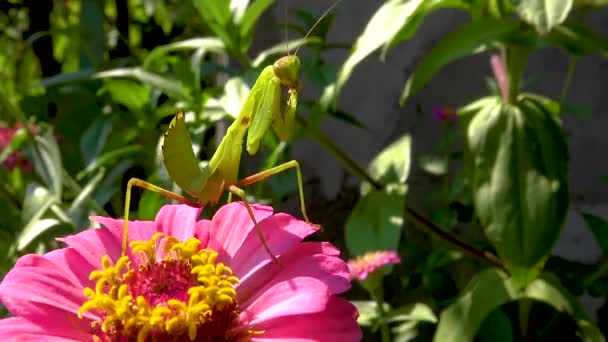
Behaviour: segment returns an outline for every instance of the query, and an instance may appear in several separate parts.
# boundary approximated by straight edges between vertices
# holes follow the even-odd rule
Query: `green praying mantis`
[[[264,136],[271,128],[282,141],[288,141],[291,137],[294,129],[298,95],[300,63],[296,50],[293,55],[289,55],[279,58],[275,63],[264,68],[250,91],[238,116],[230,126],[208,164],[201,168],[193,152],[191,139],[188,132],[183,112],[178,111],[165,134],[162,151],[165,166],[171,179],[186,193],[194,199],[191,199],[137,178],[130,178],[126,191],[122,248],[122,254],[126,254],[131,188],[135,186],[156,192],[168,198],[193,206],[216,205],[225,191],[238,196],[242,200],[253,223],[257,234],[266,252],[276,261],[276,258],[268,246],[246,196],[245,187],[292,168],[296,169],[301,212],[306,222],[312,224],[307,215],[303,189],[303,178],[299,163],[295,160],[290,161],[238,180],[238,171],[246,132],[246,151],[252,155],[257,153]],[[286,87],[289,91],[283,115],[281,110],[282,96],[282,87]],[[315,26],[341,1],[337,1],[323,14],[306,35],[305,39]]]

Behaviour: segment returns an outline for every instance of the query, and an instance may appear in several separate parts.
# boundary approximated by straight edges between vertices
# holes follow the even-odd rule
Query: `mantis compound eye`
[[[299,85],[299,79],[300,61],[298,57],[294,55],[288,55],[290,56],[285,56],[277,60],[273,65],[273,70],[275,74],[280,80],[282,85],[290,89],[297,89]]]

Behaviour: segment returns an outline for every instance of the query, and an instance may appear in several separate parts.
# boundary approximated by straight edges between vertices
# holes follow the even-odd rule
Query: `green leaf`
[[[336,101],[342,88],[352,73],[355,67],[364,59],[384,44],[391,41],[393,38],[407,22],[412,15],[424,2],[424,0],[389,0],[382,5],[371,18],[363,32],[358,38],[348,58],[344,63],[338,75],[334,96]]]
[[[560,47],[569,53],[575,56],[583,56],[591,54],[601,54],[608,57],[608,38],[594,31],[583,22],[570,20],[560,25],[556,26],[544,37],[544,41],[551,45]]]
[[[422,88],[433,76],[438,71],[445,65],[459,58],[484,51],[488,44],[494,43],[503,36],[519,27],[517,22],[509,19],[495,19],[487,18],[473,21],[463,25],[455,31],[451,33],[434,47],[427,55],[425,59],[417,66],[414,72],[407,81],[403,92],[400,99],[401,105],[412,95]]]
[[[41,218],[53,204],[58,203],[58,198],[46,188],[36,183],[29,183],[26,190],[21,220],[24,224],[24,228],[20,232],[16,240],[17,250],[22,250],[41,234],[60,222],[57,220],[41,220]]]
[[[411,137],[406,134],[401,137],[391,144],[378,154],[370,164],[368,170],[370,176],[384,184],[393,183],[405,183],[409,174],[410,167],[411,145]],[[370,185],[365,182],[361,186],[361,192],[364,196],[371,188]]]
[[[479,110],[466,127],[466,143],[465,164],[471,184],[476,212],[488,236],[519,286],[523,286],[536,277],[558,236],[565,217],[569,201],[567,180],[568,158],[567,142],[562,129],[555,116],[539,102],[521,95],[517,106],[502,103],[499,98]]]
[[[80,68],[87,68],[91,67],[95,69],[100,65],[103,60],[104,54],[104,44],[105,40],[103,22],[103,2],[99,0],[84,1],[80,7],[80,64]]]
[[[441,313],[436,332],[433,341],[440,342],[460,342],[473,341],[476,332],[486,317],[493,311],[500,306],[517,298],[517,291],[515,286],[511,283],[506,275],[500,271],[492,268],[484,270],[474,276],[470,282],[461,293],[457,300]]]
[[[0,165],[14,152],[20,149],[23,144],[27,141],[27,135],[26,130],[22,128],[17,130],[14,135],[11,139],[9,143],[0,151]]]
[[[233,21],[232,12],[230,8],[230,1],[222,0],[194,0],[193,2],[199,13],[209,27],[224,43],[227,50],[231,51],[238,50],[240,43],[241,36],[239,31]]]
[[[81,151],[85,165],[87,165],[93,161],[102,151],[112,128],[112,120],[105,117],[98,117],[86,130],[82,136],[80,142]]]
[[[426,172],[433,175],[438,176],[446,175],[445,174],[447,170],[447,166],[446,159],[435,155],[422,155],[419,161],[420,167]]]
[[[558,311],[567,313],[575,319],[580,330],[582,341],[587,342],[602,342],[606,340],[598,328],[591,321],[580,304],[577,301],[561,284],[558,278],[552,274],[545,273],[529,285],[522,296],[526,298],[532,299],[543,302],[553,307]]]
[[[255,29],[256,24],[259,18],[268,8],[275,0],[256,0],[248,6],[243,16],[242,15],[242,20],[238,21],[240,28],[240,34],[242,38],[243,43],[242,50],[244,52],[248,49],[251,43]]]
[[[304,45],[320,43],[322,41],[317,37],[310,37],[306,38],[296,39],[285,42],[280,43],[259,53],[258,55],[252,63],[252,66],[255,68],[261,67],[266,65],[271,57],[283,56],[290,52]]]
[[[168,95],[176,97],[179,99],[189,99],[189,95],[186,90],[181,81],[166,78],[157,74],[146,71],[140,67],[134,67],[130,68],[118,68],[93,74],[93,78],[131,78],[155,87],[159,89]]]
[[[590,213],[583,212],[582,216],[585,222],[592,232],[597,242],[601,248],[603,253],[608,255],[608,221],[604,220],[604,219]]]
[[[513,328],[508,316],[501,310],[494,310],[485,318],[479,330],[478,335],[480,338],[480,342],[511,342],[515,341],[513,333]]]
[[[61,198],[62,192],[62,164],[60,151],[51,128],[47,129],[42,129],[35,137],[36,146],[34,150],[33,157],[34,168],[43,180],[50,190],[57,198]]]
[[[100,93],[107,92],[115,102],[125,106],[132,112],[142,111],[146,105],[150,103],[151,97],[151,89],[147,86],[130,80],[118,79],[111,79],[100,89]]]
[[[224,52],[224,44],[220,39],[213,37],[207,37],[203,38],[194,38],[159,46],[153,49],[146,57],[143,62],[143,68],[146,69],[156,60],[166,54],[177,51],[198,50],[202,50],[220,54]]]
[[[84,213],[84,204],[85,202],[99,186],[102,181],[105,174],[105,169],[101,168],[98,172],[82,189],[80,193],[77,196],[72,202],[66,213],[70,217],[72,222],[78,222],[81,218]]]
[[[362,255],[369,251],[380,250],[397,250],[401,235],[405,202],[405,194],[407,187],[403,184],[391,184],[383,191],[371,190],[361,197],[346,222],[345,227],[345,235],[346,245],[351,255]]]
[[[421,321],[433,323],[437,323],[437,318],[430,306],[426,304],[422,303],[413,303],[401,307],[391,311],[387,313],[387,317],[388,322],[411,321]]]
[[[378,318],[377,302],[372,300],[366,301],[358,300],[354,300],[350,302],[358,309],[359,315],[357,319],[357,323],[362,326],[373,326]],[[390,307],[388,303],[383,304],[385,311],[389,311]]]
[[[515,7],[516,11],[523,20],[536,27],[537,30],[541,33],[547,33],[555,26],[563,22],[567,17],[573,5],[573,0],[518,0]]]

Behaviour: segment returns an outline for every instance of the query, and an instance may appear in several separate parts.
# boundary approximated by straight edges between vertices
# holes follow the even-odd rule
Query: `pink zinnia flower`
[[[377,270],[389,264],[398,264],[401,262],[400,257],[395,251],[376,251],[372,252],[369,252],[348,262],[348,266],[350,270],[351,279],[357,279],[362,281],[366,280],[369,276]]]
[[[448,107],[433,107],[431,111],[433,116],[437,121],[446,122],[452,122],[458,120],[458,115],[455,110],[452,109]]]
[[[339,251],[328,243],[300,241],[317,229],[286,214],[273,214],[271,207],[254,205],[253,210],[270,248],[280,261],[273,261],[262,246],[243,204],[238,202],[222,206],[211,220],[197,220],[201,210],[184,205],[167,205],[162,208],[154,221],[131,221],[128,236],[131,248],[121,258],[122,220],[103,217],[91,217],[109,229],[92,229],[61,239],[68,247],[40,255],[23,255],[0,284],[0,300],[14,316],[0,321],[0,340],[83,341],[359,341],[362,333],[356,323],[357,312],[353,305],[336,295],[349,289],[348,268],[339,257]]]

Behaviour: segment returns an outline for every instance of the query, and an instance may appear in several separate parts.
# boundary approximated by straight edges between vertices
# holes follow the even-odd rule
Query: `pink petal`
[[[272,318],[293,315],[319,312],[324,310],[331,294],[326,284],[317,279],[309,277],[291,277],[293,278],[273,284],[272,286],[266,287],[263,293],[246,303],[242,303],[242,319],[252,324]]]
[[[77,234],[56,239],[65,243],[76,251],[86,259],[87,263],[97,268],[101,267],[101,257],[107,254],[114,263],[120,256],[120,251],[122,242],[117,235],[106,229],[88,229]],[[106,226],[107,221],[119,221],[97,216],[90,219],[96,221]]]
[[[317,228],[303,221],[301,221],[287,214],[280,213],[269,217],[258,223],[269,248],[273,255],[280,256],[295,246],[307,236],[315,232]],[[265,250],[259,237],[255,229],[251,229],[242,243],[242,245],[234,255],[231,263],[234,274],[240,278],[245,278],[249,274],[256,273],[258,269],[271,260],[269,253]]]
[[[82,288],[86,287],[90,287],[94,288],[94,281],[89,280],[89,276],[92,270],[97,269],[97,265],[92,265],[78,252],[72,248],[64,248],[62,249],[54,250],[44,255],[44,257],[62,269],[66,277],[71,277],[72,281],[78,284],[78,286]]]
[[[349,273],[348,267],[342,260],[337,257],[339,251],[329,243],[309,242],[305,242],[298,245],[289,251],[280,258],[280,264],[273,262],[267,264],[261,269],[247,277],[243,277],[237,289],[239,296],[239,301],[245,308],[247,303],[252,297],[264,292],[266,287],[267,288],[278,282],[287,281],[293,277],[301,277],[305,276],[310,277],[317,278],[325,284],[330,294],[335,294],[345,292],[350,288]]]
[[[12,342],[13,341],[38,341],[61,342],[71,342],[88,341],[92,340],[91,335],[84,332],[79,327],[71,326],[67,326],[56,320],[48,321],[53,324],[49,324],[43,321],[38,324],[20,317],[14,317],[0,320],[0,341]],[[59,322],[61,325],[54,325]]]
[[[107,228],[114,237],[114,240],[118,242],[118,254],[112,254],[108,253],[112,261],[116,260],[113,258],[118,258],[121,254],[124,226],[124,219],[116,219],[99,216],[91,216],[90,220],[101,224]],[[147,241],[157,232],[155,222],[151,221],[129,221],[128,226],[128,241]],[[111,251],[115,253],[115,250]]]
[[[183,205],[167,205],[163,206],[157,215],[155,220],[156,224],[156,230],[164,233],[168,236],[172,236],[181,241],[184,241],[195,236],[196,227],[196,223],[199,219],[202,208],[198,208],[181,204]]]
[[[234,256],[239,250],[250,231],[254,229],[254,225],[245,207],[242,202],[234,202],[223,206],[217,211],[212,220],[211,232],[215,238],[220,244],[220,246],[215,246],[209,245],[209,248],[216,249],[224,249],[230,256]],[[273,213],[272,207],[253,204],[251,206],[258,224]]]
[[[74,276],[65,273],[62,267],[50,261],[43,256],[30,254],[19,258],[14,268],[8,272],[0,285],[0,300],[14,316],[19,316],[32,320],[41,317],[47,317],[64,321],[69,316],[76,317],[75,314],[86,299],[82,293],[82,288],[73,281]],[[86,321],[76,319],[81,325]],[[94,317],[89,315],[84,317]]]
[[[343,342],[358,341],[362,340],[362,332],[356,322],[356,318],[358,315],[356,308],[349,302],[339,297],[332,297],[329,301],[325,310],[318,313],[279,317],[260,322],[255,325],[254,329],[265,331],[262,335],[252,337],[251,342],[273,342],[277,341],[298,342],[328,342],[339,341]]]

